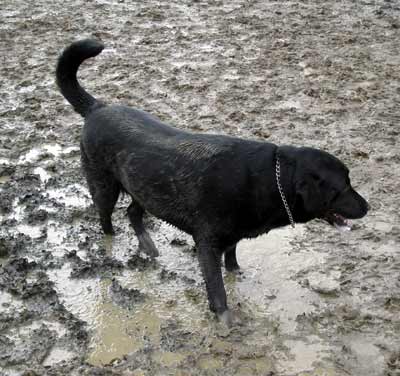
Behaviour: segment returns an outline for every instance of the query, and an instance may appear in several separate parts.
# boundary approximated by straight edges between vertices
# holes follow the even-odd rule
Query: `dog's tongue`
[[[351,222],[349,221],[345,218],[337,214],[335,214],[335,219],[334,224],[335,228],[339,230],[340,231],[350,231],[352,228]]]

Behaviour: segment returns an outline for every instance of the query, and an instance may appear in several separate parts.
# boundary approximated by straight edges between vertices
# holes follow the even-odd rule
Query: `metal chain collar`
[[[292,228],[295,228],[295,223],[289,206],[285,196],[283,190],[280,180],[281,175],[280,166],[279,151],[277,148],[276,153],[276,180],[278,189],[283,203],[289,219]]]

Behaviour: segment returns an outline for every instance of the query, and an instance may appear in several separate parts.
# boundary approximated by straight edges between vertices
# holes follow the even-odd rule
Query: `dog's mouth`
[[[335,227],[339,230],[343,231],[347,231],[351,230],[352,226],[351,221],[350,221],[341,215],[337,213],[331,211],[327,213],[326,213],[324,217],[323,217],[327,222]]]

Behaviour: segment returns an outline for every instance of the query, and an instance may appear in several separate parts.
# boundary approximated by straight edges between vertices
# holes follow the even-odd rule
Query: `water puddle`
[[[208,332],[211,338],[215,335],[212,320],[208,313],[205,293],[199,285],[201,277],[195,256],[181,247],[170,245],[171,240],[178,235],[185,240],[187,250],[191,244],[189,237],[161,222],[153,237],[160,250],[159,267],[142,271],[126,270],[113,278],[125,289],[137,289],[146,296],[145,301],[135,302],[128,308],[116,302],[110,290],[112,282],[109,278],[70,279],[71,267],[67,262],[61,269],[49,270],[48,274],[66,308],[79,318],[85,321],[92,333],[88,362],[95,365],[104,365],[135,351],[145,349],[147,345],[160,346],[162,326],[170,320],[179,320],[179,325],[194,336],[200,336]],[[292,242],[304,235],[303,226],[297,226],[295,230],[289,229],[277,230],[256,239],[242,241],[238,246],[238,259],[245,277],[232,278],[226,274],[225,279],[230,302],[236,301],[249,302],[248,306],[252,307],[249,311],[256,321],[263,317],[278,322],[280,332],[289,339],[284,343],[290,356],[282,361],[282,367],[291,367],[301,370],[311,369],[313,363],[320,358],[327,346],[317,337],[310,337],[298,340],[296,336],[296,317],[315,310],[314,303],[318,302],[318,294],[302,287],[291,278],[299,271],[323,261],[323,257],[316,252],[296,249]],[[125,261],[137,244],[130,228],[126,224],[126,229],[113,237],[103,237],[100,246],[106,248],[109,255]],[[152,355],[164,365],[177,364],[185,357],[184,351],[175,353],[160,350]],[[262,329],[244,340],[254,341],[259,344],[268,342],[268,327]],[[251,369],[268,368],[271,360],[263,357],[251,365]],[[222,362],[210,355],[197,360],[205,367],[212,367],[213,361]],[[170,273],[176,273],[174,278],[162,280],[160,276],[160,267]],[[191,279],[195,283],[191,289],[180,277]],[[58,241],[63,241],[61,237],[55,236]]]
[[[45,192],[49,199],[54,199],[60,203],[67,205],[65,206],[84,208],[90,205],[91,201],[89,192],[85,186],[78,184],[74,184],[62,189],[49,189]]]
[[[133,308],[125,308],[115,303],[110,294],[111,279],[73,279],[69,278],[71,270],[68,265],[64,265],[62,269],[48,272],[51,280],[55,282],[57,290],[66,308],[81,319],[87,322],[89,328],[93,331],[88,358],[89,363],[97,365],[103,365],[132,352],[145,348],[147,344],[160,344],[160,325],[178,314],[171,309],[171,301],[177,294],[183,296],[182,290],[170,285],[161,287],[157,285],[157,271],[141,272],[128,271],[116,278],[124,288],[138,288],[148,296],[144,302],[137,303]],[[194,308],[186,302],[182,302],[182,306],[178,316],[185,321],[188,328],[195,330],[203,327],[200,323],[204,324],[201,310]],[[165,361],[172,361],[166,356]]]
[[[19,199],[17,198],[13,201],[12,206],[12,212],[10,216],[11,219],[15,219],[17,221],[21,221],[23,216],[24,209],[23,205],[19,205]]]
[[[61,362],[66,362],[72,360],[75,356],[76,358],[77,354],[59,347],[54,347],[50,352],[46,358],[44,360],[42,364],[45,367],[51,366]]]
[[[0,313],[4,313],[12,311],[21,309],[23,306],[22,302],[14,297],[10,294],[4,291],[0,291]],[[0,267],[1,265],[1,258],[0,260]]]
[[[24,224],[20,224],[16,226],[17,231],[22,234],[27,235],[31,238],[33,239],[37,239],[44,235],[45,230],[43,226],[37,226]]]
[[[211,339],[216,335],[212,317],[208,311],[206,297],[196,256],[191,250],[193,243],[190,237],[160,221],[155,221],[152,236],[160,251],[157,267],[139,271],[125,269],[113,278],[125,289],[137,289],[147,298],[128,307],[117,303],[110,290],[113,282],[110,278],[70,278],[72,267],[67,261],[60,269],[46,270],[49,277],[54,283],[60,300],[71,313],[87,323],[91,336],[87,361],[94,365],[105,365],[150,345],[154,348],[160,348],[163,326],[170,321],[179,322],[180,327],[196,337],[208,332]],[[243,275],[238,277],[226,272],[225,281],[230,305],[237,301],[243,303],[242,308],[260,326],[267,319],[276,324],[288,350],[278,363],[282,369],[305,371],[313,369],[313,364],[319,361],[328,347],[318,336],[299,338],[296,332],[297,317],[314,312],[316,306],[321,306],[321,297],[311,289],[302,287],[295,278],[297,273],[324,262],[324,254],[308,249],[301,249],[295,244],[304,237],[305,229],[300,224],[295,229],[287,228],[273,231],[257,238],[240,242],[237,249],[238,259]],[[65,244],[69,229],[50,221],[45,224],[35,226],[19,223],[16,227],[19,232],[36,239],[46,234],[45,243],[52,250],[53,256],[62,257],[68,249],[73,249],[72,244]],[[137,240],[127,220],[120,223],[116,236],[102,238],[98,247],[105,249],[109,256],[125,263],[137,248]],[[48,197],[68,206],[81,208],[90,204],[89,192],[81,185],[75,184],[59,190],[47,190]],[[175,366],[189,355],[185,351],[172,353],[161,349],[152,354],[155,361],[165,366]],[[63,360],[70,360],[76,355],[67,349],[55,346],[46,358],[44,364],[51,365]],[[262,374],[261,368],[270,369],[270,358],[264,356],[247,364],[241,360],[241,366]],[[270,330],[266,325],[248,337],[244,335],[243,339],[261,344],[267,343]],[[223,361],[208,354],[198,359],[198,367],[207,369]],[[20,222],[24,214],[24,207],[15,202],[12,216]],[[77,256],[86,259],[86,250],[80,250]],[[177,237],[183,245],[171,245]],[[162,271],[174,277],[161,278]],[[318,277],[310,273],[310,283]],[[191,285],[186,284],[187,279],[193,281]]]
[[[2,175],[4,176],[0,176],[0,184],[4,184],[8,182],[9,180],[10,182],[11,177],[8,175]]]
[[[79,151],[79,147],[74,146],[68,147],[63,147],[58,144],[44,144],[39,147],[33,148],[21,156],[18,161],[18,164],[33,163],[37,162],[42,159],[49,155],[53,157],[67,156],[69,154],[74,153]]]
[[[324,256],[311,250],[296,249],[291,242],[301,238],[304,233],[304,228],[298,224],[295,229],[287,228],[275,230],[266,235],[250,240],[244,240],[238,244],[238,261],[246,275],[246,279],[237,283],[238,291],[251,301],[263,305],[266,312],[279,319],[281,328],[284,332],[289,334],[294,332],[296,327],[296,319],[298,315],[311,312],[315,309],[315,305],[319,300],[317,295],[302,287],[293,277],[300,271],[311,267],[324,261]]]
[[[21,376],[21,371],[19,371],[15,369],[10,367],[7,367],[3,369],[5,373],[5,376]]]
[[[52,247],[62,244],[67,236],[67,229],[56,222],[52,221],[47,221],[39,225],[28,224],[23,222],[25,206],[18,204],[18,199],[16,199],[13,205],[13,211],[9,218],[17,220],[16,231],[20,233],[28,236],[33,239],[38,239],[42,237],[46,239],[47,243]],[[42,205],[38,208],[48,211],[52,211],[44,205]],[[57,252],[53,248],[53,253]]]
[[[51,330],[52,330],[56,332],[58,337],[62,337],[67,334],[68,330],[65,325],[55,321],[41,320],[40,321],[36,321],[32,322],[33,323],[24,329],[27,331],[32,331],[38,329],[43,325],[44,325]]]
[[[287,359],[282,358],[277,362],[280,370],[296,372],[314,370],[314,363],[321,359],[330,348],[323,339],[316,336],[300,337],[296,331],[297,325],[297,318],[314,312],[317,306],[323,304],[319,295],[307,288],[302,287],[294,277],[301,271],[308,270],[315,265],[324,263],[324,255],[313,250],[301,249],[295,245],[304,236],[305,230],[303,226],[297,225],[295,229],[285,228],[276,230],[252,240],[245,240],[238,244],[238,261],[246,277],[243,281],[237,282],[235,287],[244,298],[263,307],[265,314],[271,316],[274,321],[278,322],[281,335],[288,338],[284,343],[288,350]]]
[[[277,102],[276,103],[273,107],[270,108],[274,109],[283,110],[294,109],[298,111],[300,111],[304,109],[304,105],[297,99],[289,99],[289,100]]]
[[[51,177],[51,174],[47,172],[44,168],[40,167],[36,167],[33,171],[34,174],[39,175],[39,177],[42,183],[44,184],[48,182]]]
[[[40,320],[36,320],[29,324],[11,328],[5,331],[4,336],[7,340],[12,341],[15,346],[14,350],[14,356],[21,360],[22,363],[25,359],[26,353],[30,354],[30,351],[34,351],[34,347],[39,342],[41,346],[37,352],[37,357],[43,357],[42,364],[45,366],[72,359],[76,354],[61,348],[57,346],[46,348],[47,344],[46,342],[47,336],[54,337],[52,340],[57,341],[62,338],[68,333],[68,329],[62,324],[56,321]],[[8,368],[6,374],[12,376],[14,369]],[[23,373],[18,373],[16,374],[20,375]]]
[[[63,228],[59,228],[61,227],[56,225],[58,224],[54,222],[49,222],[47,225],[47,242],[53,246],[56,245],[60,245],[64,243],[64,240],[67,236],[67,230]]]
[[[376,344],[385,339],[382,337],[373,337],[369,338],[364,334],[359,334],[355,333],[352,335],[348,335],[343,338],[345,351],[351,355],[351,361],[347,368],[351,369],[353,374],[359,374],[365,376],[374,376],[380,374],[386,363],[385,358]]]
[[[290,355],[287,360],[280,361],[280,365],[283,371],[296,373],[300,371],[304,372],[307,371],[313,371],[317,367],[316,363],[322,359],[326,355],[330,353],[331,347],[322,343],[319,337],[311,336],[304,341],[292,340],[286,340],[283,344],[290,349]],[[329,375],[326,373],[321,373],[324,375]]]
[[[89,322],[95,315],[94,313],[99,295],[100,286],[98,279],[71,279],[70,276],[72,270],[69,264],[65,263],[61,269],[48,270],[47,273],[50,279],[55,283],[55,287],[58,293],[61,297],[61,299],[66,308],[80,319]]]
[[[53,322],[45,320],[39,321],[34,321],[30,324],[24,326],[11,328],[7,333],[7,337],[19,341],[23,341],[24,338],[29,337],[33,333],[45,325],[49,330],[55,331],[58,337],[63,337],[67,332],[67,328],[63,325],[57,322]]]
[[[105,280],[100,282],[101,297],[96,306],[94,321],[94,335],[91,340],[90,351],[88,358],[89,363],[97,365],[107,364],[111,362],[115,359],[145,347],[147,343],[159,343],[160,339],[160,328],[161,320],[155,309],[151,305],[145,305],[135,312],[131,312],[118,306],[113,303],[108,295],[108,289],[112,282]]]
[[[9,159],[0,157],[0,165],[10,165],[11,163],[11,161]]]
[[[194,296],[185,293],[185,284],[175,279],[160,281],[160,268],[142,271],[126,270],[115,278],[124,289],[137,289],[146,296],[144,301],[135,303],[129,307],[122,306],[114,301],[110,289],[112,282],[109,278],[70,279],[71,267],[67,262],[61,269],[48,270],[48,274],[51,280],[55,282],[55,287],[63,303],[67,309],[79,318],[85,321],[92,332],[88,362],[95,365],[104,365],[135,351],[143,349],[149,344],[159,346],[161,335],[161,326],[169,320],[179,318],[181,325],[188,330],[202,332],[208,325],[204,316],[205,300],[201,307]],[[165,241],[165,237],[172,236],[174,230],[162,223],[163,229],[154,234],[154,239],[160,247],[161,253],[159,262],[167,269],[171,268],[171,272],[180,273],[193,277],[195,273],[190,269],[197,264],[191,255],[182,255],[182,250],[171,247],[161,250]],[[131,229],[126,225],[125,231],[119,231],[114,238],[107,236],[102,239],[99,246],[106,249],[109,255],[125,262],[137,243]],[[159,361],[165,364],[172,364],[179,361],[181,355],[161,351],[157,356]]]

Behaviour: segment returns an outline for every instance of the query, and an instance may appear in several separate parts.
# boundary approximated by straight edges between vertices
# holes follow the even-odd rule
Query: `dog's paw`
[[[225,266],[226,271],[230,273],[233,273],[239,275],[243,274],[243,273],[240,268],[239,265],[233,267],[229,266]]]
[[[234,324],[234,317],[231,311],[229,309],[225,311],[224,312],[217,315],[219,322],[220,322],[225,326],[228,328],[232,328]]]
[[[152,258],[157,257],[159,256],[159,252],[147,232],[140,235],[138,241],[139,239],[139,251],[144,253],[150,257]]]
[[[225,267],[227,271],[231,272],[235,272],[239,271],[240,267],[237,261],[235,252],[227,252],[229,253],[225,253]]]

